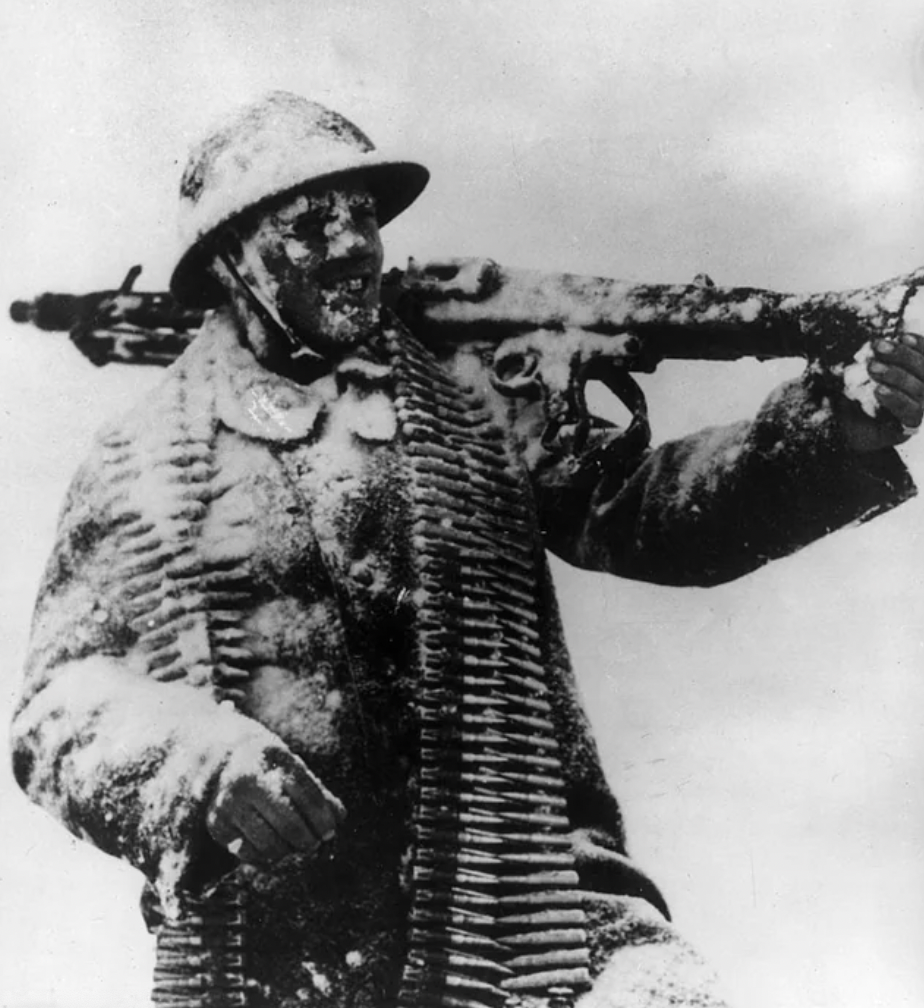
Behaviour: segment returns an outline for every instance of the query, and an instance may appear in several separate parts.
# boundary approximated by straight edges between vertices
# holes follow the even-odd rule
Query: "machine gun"
[[[875,410],[863,364],[864,347],[871,339],[897,337],[911,308],[924,314],[924,268],[873,286],[833,293],[790,294],[750,287],[719,287],[702,274],[689,284],[652,284],[506,268],[486,258],[445,259],[421,265],[411,259],[406,270],[393,269],[383,277],[382,299],[436,354],[478,353],[496,390],[505,397],[544,400],[550,437],[566,423],[582,423],[588,415],[583,391],[588,380],[600,380],[643,421],[644,397],[627,372],[651,372],[665,359],[731,361],[743,358],[804,357],[823,379],[845,383],[869,413]],[[69,331],[72,342],[94,363],[168,364],[184,350],[203,323],[203,313],[181,307],[168,293],[135,292],[131,289],[142,268],[134,266],[119,289],[83,295],[44,294],[32,302],[14,302],[12,316],[47,329]]]
[[[167,366],[184,351],[202,324],[204,312],[183,307],[167,292],[135,292],[132,287],[143,269],[139,264],[130,268],[119,288],[78,295],[46,292],[31,301],[17,300],[9,307],[13,321],[32,324],[46,331],[68,332],[70,339],[81,353],[96,366],[113,363]]]

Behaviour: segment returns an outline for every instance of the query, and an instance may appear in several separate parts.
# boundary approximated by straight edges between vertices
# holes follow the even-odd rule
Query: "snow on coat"
[[[412,650],[416,582],[410,508],[390,361],[376,344],[305,387],[262,369],[219,314],[144,402],[102,432],[71,487],[37,605],[26,682],[14,726],[14,767],[20,786],[76,834],[143,871],[156,891],[160,914],[177,915],[185,893],[216,883],[236,864],[205,832],[206,812],[223,766],[249,747],[289,746],[345,804],[348,814],[332,852],[321,860],[292,857],[273,873],[244,870],[250,908],[248,946],[255,995],[272,1004],[379,1005],[393,993],[400,975],[409,899],[406,871],[417,743]],[[667,584],[709,585],[735,578],[840,527],[890,508],[915,492],[910,479],[892,450],[862,458],[846,451],[829,408],[807,381],[790,382],[774,392],[755,419],[622,456],[607,450],[619,432],[600,426],[581,455],[541,445],[536,409],[496,398],[475,354],[462,347],[442,360],[447,372],[476,385],[507,430],[525,496],[535,509],[537,541],[576,566]],[[613,988],[607,963],[650,942],[662,948],[657,964],[645,966],[666,992],[682,973],[690,991],[703,982],[699,966],[658,914],[636,897],[660,898],[627,859],[619,808],[604,777],[565,651],[548,571],[541,570],[542,618],[578,870],[588,898],[594,970]]]

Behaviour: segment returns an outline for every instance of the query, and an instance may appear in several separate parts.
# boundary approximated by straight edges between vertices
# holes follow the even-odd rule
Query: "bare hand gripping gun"
[[[393,269],[383,279],[383,301],[437,354],[473,350],[488,360],[491,383],[505,396],[544,399],[550,432],[588,418],[583,388],[590,379],[604,382],[640,419],[645,414],[644,396],[629,376],[630,371],[652,372],[662,359],[724,360],[802,357],[823,375],[839,381],[852,358],[870,339],[899,335],[908,309],[924,284],[924,268],[870,287],[833,293],[788,294],[750,287],[719,287],[702,274],[689,284],[644,284],[608,279],[505,268],[487,258],[444,259],[419,266],[413,259],[405,271]],[[76,347],[97,365],[113,362],[162,365],[170,363],[190,342],[204,319],[202,313],[180,307],[168,294],[131,291],[141,267],[132,267],[119,290],[79,296],[50,294],[11,306],[12,317],[47,329],[68,330]]]

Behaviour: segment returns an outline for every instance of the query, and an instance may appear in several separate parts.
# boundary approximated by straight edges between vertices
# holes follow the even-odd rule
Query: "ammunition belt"
[[[231,877],[218,890],[202,898],[184,897],[183,916],[178,923],[164,925],[158,933],[152,999],[157,1008],[246,1008],[248,1002],[244,962],[246,923],[243,891],[236,877]]]
[[[240,701],[253,663],[240,622],[243,605],[249,604],[247,557],[229,557],[219,565],[204,563],[197,540],[213,494],[214,414],[208,382],[192,388],[176,380],[159,423],[130,433],[117,431],[105,436],[102,447],[110,517],[115,525],[120,563],[113,579],[122,586],[126,608],[150,675],[160,681],[182,680],[196,688],[209,688],[217,701]],[[200,900],[184,893],[182,915],[178,923],[166,923],[158,931],[152,997],[157,1008],[239,1008],[247,1003],[243,958],[244,912],[241,883],[233,876],[215,893]]]
[[[538,574],[543,560],[530,496],[508,455],[506,439],[475,390],[461,386],[405,333],[391,333],[388,340],[395,366],[399,428],[409,474],[413,521],[413,549],[420,580],[417,602],[420,762],[413,819],[412,900],[407,954],[398,1001],[399,1008],[496,1008],[513,996],[541,997],[552,1006],[568,1006],[590,981],[586,923],[571,845],[563,775],[546,678],[547,659],[539,624]]]
[[[590,981],[586,923],[570,841],[563,774],[546,679],[550,660],[539,624],[538,579],[543,560],[528,491],[509,457],[506,438],[475,391],[461,386],[403,331],[386,333],[395,371],[400,434],[412,498],[413,546],[420,582],[417,599],[420,759],[413,818],[412,899],[407,951],[397,1008],[498,1008],[510,997],[542,998],[551,1008],[567,1008]],[[164,543],[140,527],[140,509],[126,508],[127,530],[146,547],[131,554],[138,586],[135,615],[151,635],[151,673],[159,678],[188,677],[211,654],[212,684],[219,696],[237,701],[248,663],[237,646],[237,595],[246,595],[242,567],[218,572],[198,568],[194,552],[163,557]],[[244,1008],[247,1004],[244,891],[233,875],[214,893],[201,899],[185,896],[181,921],[163,925],[158,934],[153,999],[158,1008]],[[193,585],[202,643],[175,665],[164,659],[190,631],[190,612],[181,613],[161,593],[180,600]],[[191,486],[186,438],[181,450],[174,439],[163,474],[173,483],[184,468],[183,504],[191,494],[205,504],[209,467],[203,470],[202,495]]]

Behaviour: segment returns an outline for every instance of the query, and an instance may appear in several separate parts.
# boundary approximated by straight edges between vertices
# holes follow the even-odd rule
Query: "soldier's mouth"
[[[373,278],[371,273],[365,272],[338,275],[326,278],[320,288],[321,299],[325,304],[346,307],[350,305],[358,305],[365,301],[371,290]]]
[[[339,281],[337,285],[339,289],[352,293],[362,293],[368,288],[369,282],[369,277],[354,277]]]

